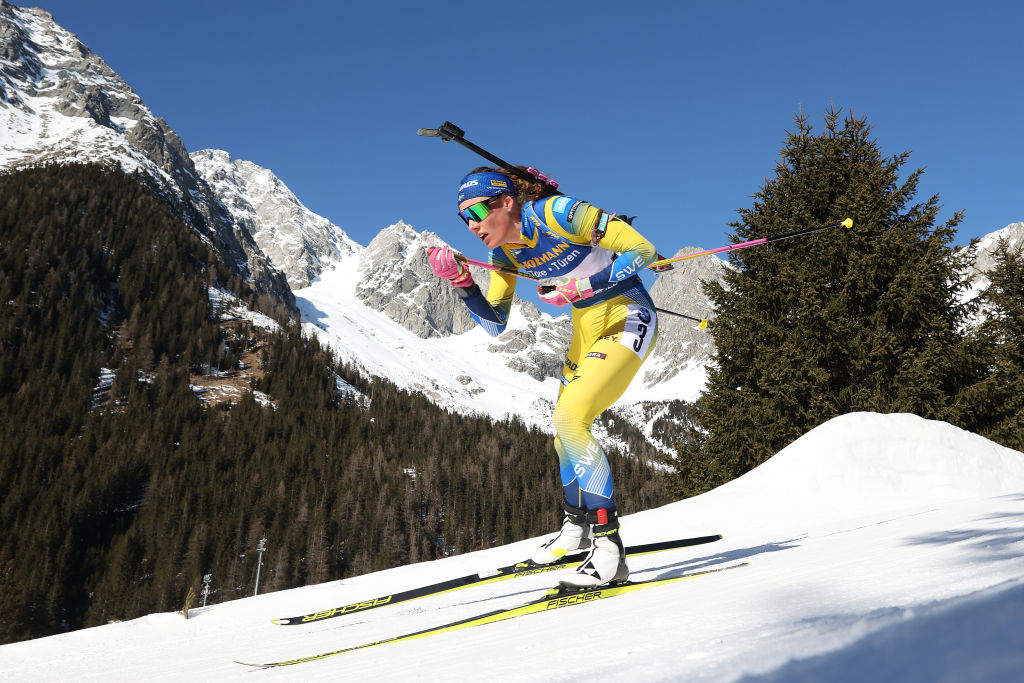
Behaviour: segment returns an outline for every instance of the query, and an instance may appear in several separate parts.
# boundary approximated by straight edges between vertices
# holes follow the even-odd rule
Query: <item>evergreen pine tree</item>
[[[789,133],[773,178],[767,180],[750,209],[742,210],[733,240],[739,242],[853,218],[855,225],[731,253],[724,283],[706,286],[717,312],[712,328],[717,350],[704,395],[697,401],[689,443],[680,446],[667,482],[676,495],[696,495],[745,473],[814,427],[835,416],[854,411],[909,412],[933,419],[954,418],[953,400],[972,379],[966,371],[969,350],[962,331],[971,306],[960,303],[970,249],[959,253],[950,246],[961,214],[937,226],[938,196],[913,203],[922,169],[898,180],[909,153],[884,157],[864,117],[848,116],[841,122],[839,110],[826,113],[824,133],[814,134],[805,116],[797,115],[795,132]]]

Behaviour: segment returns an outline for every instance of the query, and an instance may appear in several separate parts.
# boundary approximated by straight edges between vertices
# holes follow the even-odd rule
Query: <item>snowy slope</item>
[[[516,368],[515,358],[544,353],[556,359],[559,370],[568,342],[569,321],[567,314],[555,318],[545,313],[538,314],[532,304],[517,304],[511,315],[508,330],[496,340],[475,324],[462,334],[422,338],[375,307],[365,304],[355,291],[368,277],[360,254],[354,253],[323,272],[311,286],[294,292],[307,330],[317,334],[345,361],[375,375],[385,377],[402,387],[422,392],[438,405],[462,413],[473,412],[500,418],[512,414],[539,428],[551,430],[550,417],[560,384],[553,374],[540,379]],[[673,377],[650,383],[637,379],[616,405],[624,409],[643,401],[672,399],[695,400],[705,383],[704,365],[694,362],[683,366]],[[671,361],[661,357],[657,346],[647,364],[657,367]],[[542,348],[516,345],[502,342],[522,338]],[[564,338],[554,337],[554,327],[564,332]]]
[[[547,426],[559,384],[554,377],[539,382],[528,374],[512,370],[488,350],[493,341],[479,326],[457,336],[422,338],[385,314],[361,302],[354,293],[364,276],[359,270],[359,254],[354,254],[328,270],[310,288],[296,291],[296,298],[306,329],[320,336],[342,360],[375,375],[387,378],[399,386],[423,393],[438,405],[462,413],[473,412],[500,417],[514,412],[529,424]],[[513,315],[510,326],[513,330],[530,323],[525,317]]]
[[[726,538],[714,544],[632,559],[634,578],[661,577],[747,562],[746,567],[610,599],[401,643],[386,644],[292,667],[255,673],[231,660],[272,661],[331,651],[422,629],[531,599],[554,580],[551,575],[517,579],[300,627],[273,626],[269,619],[340,605],[519,560],[535,541],[194,610],[190,620],[168,613],[0,648],[0,679],[15,681],[72,680],[208,680],[653,681],[795,681],[1018,681],[1024,668],[1024,456],[948,425],[911,416],[858,413],[840,417],[817,428],[747,475],[703,496],[623,518],[623,534],[628,544],[720,531]]]

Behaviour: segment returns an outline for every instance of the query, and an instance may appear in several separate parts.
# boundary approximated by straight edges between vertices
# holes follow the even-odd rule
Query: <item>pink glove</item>
[[[562,306],[592,297],[594,293],[588,278],[572,279],[561,285],[538,286],[538,294],[543,301],[558,306]]]
[[[434,247],[428,248],[428,260],[436,276],[449,280],[453,287],[468,287],[475,284],[467,267],[457,260],[452,249],[447,245],[440,248]]]

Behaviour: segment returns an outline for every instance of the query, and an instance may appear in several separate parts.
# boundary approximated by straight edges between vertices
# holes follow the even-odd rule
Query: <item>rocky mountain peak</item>
[[[359,265],[360,280],[356,288],[356,297],[368,306],[381,312],[422,338],[443,337],[468,331],[476,325],[447,282],[435,277],[427,261],[427,248],[444,245],[440,237],[429,231],[419,233],[411,226],[401,220],[382,230],[368,245]]]
[[[427,249],[446,244],[438,235],[430,231],[418,232],[402,220],[381,231],[368,245],[359,265],[360,281],[356,288],[356,297],[368,306],[383,313],[422,338],[457,336],[477,327],[449,283],[434,276],[427,260]],[[506,356],[509,367],[526,371],[537,379],[554,375],[560,370],[568,343],[569,333],[567,326],[541,313],[537,306],[515,296],[510,317],[514,324],[490,344],[489,351]],[[490,275],[486,269],[471,266],[470,271],[477,283],[486,290]]]
[[[309,210],[273,172],[250,161],[233,159],[227,151],[206,149],[191,153],[191,159],[199,175],[213,190],[236,224],[245,227],[262,251],[285,275],[291,287],[297,289],[306,287],[331,263],[362,250],[342,229],[327,219]]]

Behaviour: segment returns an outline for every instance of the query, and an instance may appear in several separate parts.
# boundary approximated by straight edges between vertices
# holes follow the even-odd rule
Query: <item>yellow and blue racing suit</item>
[[[615,510],[612,475],[604,451],[591,434],[592,421],[622,395],[652,349],[657,335],[657,312],[637,273],[656,259],[656,248],[626,223],[585,202],[566,196],[556,196],[526,203],[522,213],[521,243],[505,245],[489,253],[490,264],[524,271],[540,278],[540,285],[566,278],[589,278],[594,296],[574,303],[572,312],[573,336],[561,376],[562,384],[553,417],[556,436],[554,440],[566,502],[577,508]],[[460,292],[472,316],[494,337],[505,330],[517,280],[516,276],[492,271],[486,298],[475,285]]]

